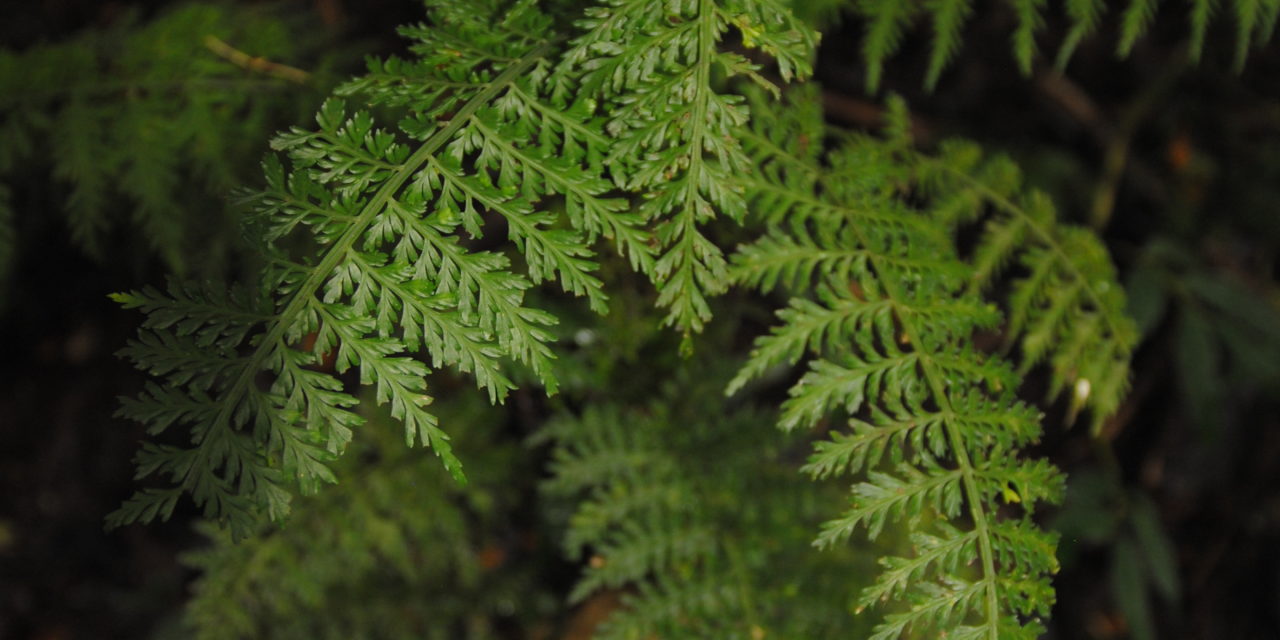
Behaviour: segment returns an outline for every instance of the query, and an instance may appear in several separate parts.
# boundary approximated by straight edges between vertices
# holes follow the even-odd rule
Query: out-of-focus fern
[[[783,80],[808,77],[817,34],[793,17],[783,3],[772,0],[680,0],[657,5],[646,0],[611,0],[588,11],[579,25],[586,30],[563,56],[565,67],[584,70],[583,87],[607,112],[607,132],[616,137],[608,156],[611,173],[619,187],[644,194],[639,214],[654,227],[661,253],[655,265],[660,305],[671,309],[663,322],[687,333],[700,331],[711,315],[706,297],[725,291],[727,280],[723,252],[698,228],[722,216],[741,222],[746,207],[732,177],[751,169],[738,141],[750,116],[740,96],[719,90],[725,78],[746,77],[776,92],[773,84],[758,74],[759,65],[721,45],[729,29],[736,28],[746,49],[757,49],[772,57]]]
[[[867,87],[873,91],[878,89],[885,61],[896,53],[905,33],[919,21],[926,18],[933,34],[928,68],[924,80],[926,87],[933,88],[960,47],[963,29],[973,12],[973,0],[855,0],[847,3],[866,23],[862,52],[867,71]],[[1046,11],[1057,4],[1071,23],[1055,57],[1056,67],[1064,68],[1081,42],[1096,32],[1104,19],[1108,4],[1102,0],[1065,0],[1058,4],[1044,0],[1007,0],[1016,23],[1011,38],[1011,49],[1021,71],[1029,74],[1038,52],[1037,38],[1046,27]],[[1280,3],[1273,0],[1230,0],[1230,13],[1237,29],[1233,63],[1235,70],[1243,69],[1249,49],[1262,46],[1271,40],[1280,11]],[[1138,39],[1148,32],[1158,10],[1158,0],[1130,0],[1120,6],[1117,16],[1119,37],[1116,52],[1119,57],[1128,57]],[[1219,3],[1215,0],[1192,0],[1189,15],[1189,54],[1192,60],[1200,60],[1207,31],[1214,19]]]
[[[1126,312],[1126,301],[1107,251],[1097,236],[1089,230],[1059,223],[1051,200],[1043,192],[1023,185],[1020,170],[1009,158],[997,155],[985,160],[976,144],[960,141],[944,142],[937,156],[915,155],[915,179],[930,200],[933,217],[949,227],[980,219],[986,220],[980,240],[970,259],[973,269],[968,285],[972,293],[990,290],[1016,265],[1022,274],[1011,282],[1005,304],[1007,323],[1003,330],[1007,346],[1020,345],[1019,373],[1025,373],[1044,360],[1051,368],[1050,395],[1068,394],[1070,420],[1084,407],[1091,409],[1092,429],[1096,434],[1105,419],[1115,413],[1128,390],[1130,360],[1140,334]]]
[[[503,522],[522,492],[516,474],[532,472],[519,462],[523,452],[516,441],[502,439],[503,416],[474,395],[441,408],[442,417],[457,425],[457,442],[477,463],[468,486],[455,485],[438,465],[424,464],[418,452],[403,447],[393,419],[384,411],[372,416],[363,436],[334,468],[342,483],[339,487],[298,501],[287,527],[265,526],[254,536],[239,542],[210,522],[200,526],[213,545],[187,554],[184,562],[200,571],[184,620],[201,640],[229,638],[408,638],[485,640],[502,637],[493,623],[498,617],[543,618],[557,603],[526,570],[536,565],[516,563],[507,547],[509,537],[525,533],[503,530]]]
[[[1012,336],[1022,335],[1027,367],[1051,352],[1056,378],[1076,381],[1077,400],[1090,401],[1099,417],[1114,409],[1127,380],[1127,358],[1134,332],[1121,313],[1124,303],[1105,252],[1075,252],[1096,245],[1079,237],[1086,232],[1057,227],[1047,205],[1016,206],[1008,195],[1019,189],[1007,163],[993,162],[975,175],[972,148],[961,154],[953,147],[936,159],[922,159],[910,149],[904,112],[897,106],[887,141],[851,136],[818,163],[813,150],[799,146],[790,120],[762,118],[757,136],[775,144],[759,147],[757,162],[789,167],[744,183],[754,209],[777,227],[736,254],[734,272],[739,281],[768,290],[784,285],[796,297],[778,316],[783,323],[758,341],[750,359],[728,389],[733,392],[778,365],[793,363],[806,353],[817,355],[783,407],[781,425],[788,430],[819,427],[833,410],[849,416],[849,428],[820,443],[806,470],[817,478],[866,472],[865,479],[854,486],[851,508],[824,527],[817,544],[826,547],[842,542],[860,525],[874,538],[892,521],[906,521],[914,544],[910,556],[884,558],[881,579],[862,594],[862,606],[902,599],[908,608],[891,611],[872,637],[893,638],[945,631],[950,638],[1035,638],[1054,598],[1047,577],[1056,570],[1055,539],[1031,520],[1037,503],[1060,500],[1063,479],[1051,464],[1023,459],[1020,449],[1040,438],[1039,413],[1013,396],[1021,377],[999,357],[984,353],[974,345],[974,332],[999,327],[1001,312],[978,296],[1011,252],[1024,252],[1026,263],[1049,270],[1054,286],[1034,281],[1016,282],[1008,305]],[[996,210],[972,263],[962,260],[945,233],[990,203]],[[1074,321],[1092,325],[1082,337],[1068,326]],[[1115,295],[1085,295],[1105,285],[1117,289]],[[924,211],[914,211],[907,199],[929,202]],[[1005,234],[1020,233],[1006,248]],[[1087,393],[1092,379],[1098,396]],[[1032,191],[1025,199],[1043,200]]]
[[[840,499],[833,485],[816,487],[795,474],[786,458],[795,445],[774,430],[768,413],[748,408],[731,409],[706,399],[716,397],[726,378],[695,365],[671,376],[646,402],[632,406],[615,401],[590,404],[580,415],[566,413],[552,419],[537,437],[553,442],[551,477],[542,488],[553,501],[574,501],[563,543],[570,557],[589,561],[570,598],[576,602],[608,590],[626,589],[622,609],[612,612],[593,637],[605,640],[655,637],[699,639],[816,638],[858,634],[859,624],[848,621],[848,606],[860,581],[848,569],[860,563],[850,551],[837,561],[811,553],[811,529]],[[713,464],[706,463],[710,451],[715,451]]]
[[[168,12],[143,25],[124,19],[110,29],[87,32],[66,42],[36,46],[21,52],[0,51],[0,181],[16,182],[33,179],[31,166],[52,162],[52,178],[65,186],[66,199],[61,202],[73,242],[96,258],[106,258],[105,236],[113,226],[128,223],[171,270],[209,272],[234,242],[236,228],[227,214],[225,194],[247,176],[240,166],[255,155],[272,128],[291,117],[295,97],[307,94],[286,80],[238,67],[205,47],[206,37],[231,42],[260,56],[290,60],[306,49],[305,41],[283,21],[263,12],[206,5],[190,5]],[[0,262],[10,263],[17,248],[0,252]],[[0,226],[13,235],[12,220],[2,219]]]

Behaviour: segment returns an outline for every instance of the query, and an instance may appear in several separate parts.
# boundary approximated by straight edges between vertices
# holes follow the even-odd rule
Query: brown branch
[[[309,79],[309,73],[297,68],[282,64],[273,62],[261,57],[252,56],[235,48],[213,35],[206,35],[203,40],[204,45],[215,54],[242,68],[298,84],[306,84]]]

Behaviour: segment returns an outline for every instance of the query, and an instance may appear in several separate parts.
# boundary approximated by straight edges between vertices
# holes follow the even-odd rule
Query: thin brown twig
[[[286,65],[270,61],[264,58],[252,56],[233,47],[224,41],[212,35],[206,35],[203,40],[204,45],[215,54],[242,68],[298,84],[306,84],[309,80],[310,74],[303,70]]]

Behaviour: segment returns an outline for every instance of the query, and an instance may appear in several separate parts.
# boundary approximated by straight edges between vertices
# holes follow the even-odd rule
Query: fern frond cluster
[[[780,286],[795,298],[778,314],[781,324],[757,342],[751,358],[728,388],[731,394],[768,371],[811,354],[815,357],[782,406],[780,424],[785,430],[821,428],[832,413],[848,416],[848,426],[819,443],[806,469],[814,478],[866,473],[853,490],[849,509],[825,525],[816,543],[826,548],[842,543],[860,526],[874,539],[892,522],[905,521],[912,532],[913,554],[886,558],[879,581],[862,593],[862,606],[903,598],[910,607],[889,613],[873,637],[892,638],[946,631],[949,637],[987,638],[1036,637],[1054,599],[1048,576],[1057,571],[1054,536],[1041,530],[1032,520],[1037,504],[1061,500],[1062,476],[1051,464],[1025,459],[1020,450],[1040,438],[1040,413],[1015,397],[1021,377],[1008,362],[975,346],[974,333],[998,327],[1004,313],[979,295],[1016,253],[1036,275],[1015,282],[1007,306],[1011,337],[1021,336],[1024,371],[1050,354],[1057,389],[1074,380],[1077,402],[1090,404],[1099,420],[1114,409],[1127,381],[1127,359],[1135,334],[1122,312],[1123,302],[1106,254],[1092,251],[1082,232],[1058,226],[1040,194],[1021,195],[1016,171],[1000,159],[979,166],[973,148],[954,144],[934,159],[912,152],[900,104],[886,140],[851,135],[826,156],[797,144],[792,121],[761,119],[758,162],[782,168],[743,183],[770,231],[735,254],[734,273],[738,281],[769,291]],[[949,231],[987,211],[995,209],[970,261],[961,257]],[[921,211],[907,203],[922,197],[927,204]]]
[[[294,128],[271,143],[283,156],[265,162],[266,189],[248,199],[257,206],[250,226],[261,240],[265,266],[245,305],[209,318],[207,300],[182,289],[119,295],[119,302],[150,312],[141,337],[125,354],[166,381],[126,404],[124,414],[148,424],[154,435],[177,423],[190,432],[188,443],[146,446],[138,459],[139,477],[165,477],[172,486],[141,491],[110,517],[112,526],[168,516],[179,496],[189,492],[208,516],[229,522],[237,534],[247,534],[257,512],[278,520],[286,515],[291,488],[309,493],[333,478],[326,463],[344,450],[362,419],[340,376],[352,369],[404,425],[406,442],[429,445],[459,480],[462,468],[428,407],[425,378],[432,368],[452,367],[471,375],[495,402],[512,387],[509,366],[524,366],[553,394],[552,314],[525,304],[525,291],[550,279],[603,313],[607,306],[590,244],[598,237],[610,238],[636,269],[656,276],[660,303],[674,308],[668,320],[697,331],[708,311],[703,297],[724,288],[718,249],[696,228],[719,208],[742,209],[728,177],[741,154],[732,134],[748,117],[736,97],[713,92],[712,71],[755,75],[756,65],[716,47],[730,24],[777,60],[785,77],[805,72],[812,36],[772,2],[687,2],[654,14],[647,3],[622,3],[592,10],[581,37],[563,51],[550,19],[527,4],[435,2],[430,24],[403,29],[418,59],[371,61],[368,74],[338,88],[339,96],[403,113],[395,130],[378,127],[369,111],[332,98],[320,109],[315,130]],[[503,228],[515,252],[480,249],[476,243]],[[612,189],[610,180],[642,195],[639,216]],[[613,106],[611,121],[592,115],[602,100]],[[660,30],[654,40],[637,40],[645,26]],[[523,272],[513,265],[512,252],[522,256]],[[655,259],[651,236],[663,253]]]
[[[928,66],[924,79],[925,86],[933,88],[962,45],[964,28],[974,13],[973,0],[860,0],[848,4],[866,23],[862,52],[867,72],[867,87],[874,91],[879,87],[884,63],[896,53],[906,33],[920,23],[926,23],[932,34]],[[1061,12],[1070,26],[1058,45],[1053,64],[1060,69],[1065,67],[1080,44],[1100,30],[1110,4],[1101,0],[1065,0],[1059,4],[1043,0],[1010,0],[1006,3],[1017,24],[1009,37],[1012,53],[1021,71],[1027,75],[1040,52],[1044,32],[1052,12]],[[1195,62],[1202,57],[1208,28],[1217,21],[1231,20],[1235,27],[1234,69],[1243,69],[1250,48],[1259,48],[1271,41],[1280,13],[1280,4],[1272,0],[1235,0],[1220,3],[1215,0],[1191,0],[1188,16],[1188,55]],[[1118,29],[1117,56],[1128,57],[1138,39],[1148,33],[1160,4],[1155,0],[1129,0],[1114,7]]]
[[[749,639],[764,637],[815,638],[849,635],[870,625],[848,621],[847,603],[854,597],[859,580],[848,572],[849,565],[866,564],[850,552],[817,555],[808,547],[814,525],[840,499],[835,485],[815,487],[797,475],[786,459],[800,442],[775,432],[768,412],[714,401],[726,373],[697,365],[675,372],[642,405],[616,401],[590,404],[581,414],[564,413],[552,419],[536,438],[553,443],[549,478],[541,487],[554,505],[567,500],[572,505],[563,541],[566,554],[587,564],[571,595],[573,603],[622,589],[624,608],[611,614],[593,636],[604,640],[654,637]],[[714,451],[714,464],[706,464],[708,451]]]
[[[230,41],[261,56],[289,59],[307,50],[305,44],[292,37],[282,20],[257,11],[229,15],[224,7],[190,4],[140,26],[127,19],[110,30],[87,33],[66,42],[38,45],[21,52],[0,51],[0,181],[16,185],[32,179],[31,167],[51,162],[53,179],[65,186],[65,199],[52,205],[63,209],[72,241],[92,257],[105,258],[108,254],[104,241],[112,227],[126,224],[136,228],[150,250],[176,272],[207,272],[235,243],[235,227],[227,214],[224,194],[247,177],[237,161],[255,155],[261,143],[306,92],[283,80],[246,70],[218,57],[202,44],[208,36]],[[2,233],[15,234],[10,218],[0,218]],[[27,215],[45,203],[31,202],[17,213]],[[16,251],[0,251],[0,261],[11,262]]]
[[[826,637],[846,630],[849,609],[885,604],[889,611],[871,637],[1033,638],[1052,604],[1056,538],[1035,524],[1039,507],[1061,499],[1062,475],[1023,452],[1041,437],[1041,413],[1017,397],[1023,374],[1047,362],[1052,392],[1099,424],[1120,405],[1136,336],[1105,249],[1090,232],[1060,224],[1046,196],[1026,186],[1012,162],[956,141],[929,155],[912,148],[904,106],[894,106],[885,136],[829,135],[813,85],[782,94],[771,78],[806,79],[817,36],[776,0],[609,0],[586,9],[572,29],[529,2],[430,0],[427,22],[402,28],[412,55],[376,60],[322,105],[312,127],[296,127],[274,138],[244,229],[258,249],[258,277],[235,287],[180,282],[114,296],[146,314],[141,331],[122,353],[155,379],[120,412],[145,424],[152,437],[137,457],[138,477],[152,482],[108,518],[110,526],[167,518],[185,494],[238,541],[287,516],[294,493],[316,494],[377,405],[401,427],[405,443],[430,447],[456,481],[464,480],[461,458],[433,409],[428,377],[442,370],[465,374],[495,404],[526,380],[553,394],[560,384],[558,316],[536,286],[553,285],[599,314],[615,303],[599,267],[612,256],[655,284],[664,324],[682,334],[684,351],[711,319],[711,298],[735,284],[790,298],[728,387],[730,394],[787,374],[801,358],[810,359],[776,418],[783,429],[818,441],[805,470],[819,485],[789,475],[786,448],[765,412],[705,400],[724,387],[708,366],[674,374],[661,393],[567,410],[538,437],[555,443],[547,495],[572,502],[565,547],[588,565],[571,598],[627,589],[627,606],[609,621],[604,637]],[[440,522],[419,513],[391,523],[389,493],[444,477],[433,471],[373,472],[365,489],[379,496],[351,514],[387,535],[374,541],[276,531],[240,548],[222,542],[195,562],[209,571],[194,613],[212,635],[221,615],[246,632],[339,592],[341,575],[422,552],[410,539],[437,537],[463,550],[456,503],[437,493]],[[373,543],[372,557],[321,566],[313,592],[288,592],[254,604],[239,618],[220,607],[272,589],[272,575],[260,566],[236,577],[228,566],[296,564],[319,543],[353,552]],[[906,529],[912,548],[887,554],[877,581],[865,586],[845,575],[850,535],[862,526],[873,540],[889,529]],[[875,69],[922,10],[919,3],[864,2]],[[928,3],[941,35],[931,79],[943,68],[971,11],[967,2]],[[1044,3],[1019,2],[1018,49],[1033,52]],[[344,498],[328,493],[293,525],[311,532]],[[830,500],[834,477],[857,478],[844,510]],[[716,239],[745,230],[749,238],[727,261]],[[978,336],[999,330],[1007,339],[1001,354],[980,346]],[[1098,21],[1092,4],[1072,2],[1078,21]],[[817,541],[824,556],[804,551],[821,520]],[[587,367],[569,389],[603,373]],[[473,572],[462,562],[439,571]]]
[[[502,637],[485,616],[496,614],[534,619],[554,607],[554,598],[511,558],[521,549],[508,549],[503,523],[521,491],[516,474],[525,471],[518,442],[500,441],[501,419],[477,395],[442,406],[441,415],[455,425],[458,445],[477,461],[472,484],[464,487],[451,483],[440,465],[424,464],[418,452],[404,447],[391,417],[384,410],[370,417],[364,433],[335,467],[341,486],[298,501],[287,527],[263,526],[256,536],[237,542],[211,522],[200,526],[211,545],[186,554],[183,562],[200,573],[184,616],[186,626],[201,640],[244,638],[424,638],[436,640],[487,640]]]

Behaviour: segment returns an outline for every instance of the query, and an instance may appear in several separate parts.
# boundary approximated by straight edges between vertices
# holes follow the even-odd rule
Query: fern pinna
[[[914,548],[910,556],[885,558],[879,582],[862,593],[861,607],[903,597],[909,606],[890,613],[872,637],[889,638],[946,631],[949,637],[994,638],[1036,637],[1054,599],[1048,576],[1056,571],[1055,537],[1032,522],[1036,504],[1061,500],[1062,475],[1048,463],[1023,459],[1019,450],[1040,438],[1040,413],[1014,397],[1021,378],[1007,362],[974,346],[974,332],[998,328],[1003,314],[978,295],[1012,253],[1021,253],[1033,276],[1016,283],[1009,303],[1010,336],[1023,335],[1023,361],[1032,365],[1050,352],[1057,380],[1073,380],[1076,402],[1090,402],[1099,417],[1114,409],[1127,381],[1127,359],[1135,334],[1123,318],[1123,304],[1105,253],[1073,251],[1080,232],[1055,229],[1051,208],[1018,206],[1017,175],[998,171],[1009,163],[978,164],[972,154],[950,152],[932,160],[910,151],[905,117],[899,105],[887,141],[852,136],[825,157],[813,138],[818,128],[793,118],[763,119],[752,148],[758,165],[770,168],[743,186],[773,230],[736,253],[733,273],[739,281],[768,290],[784,285],[796,297],[778,314],[782,324],[761,339],[729,391],[733,392],[777,365],[795,361],[808,351],[817,355],[782,407],[781,425],[786,429],[817,428],[833,410],[849,415],[849,430],[835,430],[819,445],[805,470],[817,478],[866,472],[866,479],[854,485],[850,509],[825,525],[816,543],[825,548],[841,543],[860,525],[874,538],[893,520],[907,520]],[[945,231],[982,213],[989,203],[997,209],[972,260],[964,260]],[[908,197],[926,197],[931,206],[920,212],[907,205]],[[1083,391],[1092,377],[1098,389],[1095,396]],[[1110,332],[1097,330],[1106,322],[1118,327]]]
[[[723,279],[702,269],[723,259],[695,227],[735,197],[724,183],[737,150],[733,134],[747,118],[733,97],[712,93],[711,68],[751,75],[756,66],[715,47],[731,23],[780,60],[787,75],[804,70],[812,37],[773,2],[751,0],[718,4],[704,0],[669,5],[661,16],[667,26],[689,23],[651,41],[639,41],[639,22],[653,20],[648,2],[629,2],[597,8],[564,54],[551,20],[528,3],[432,2],[431,23],[403,29],[418,59],[373,61],[368,74],[339,88],[339,96],[402,112],[397,132],[378,128],[368,110],[348,110],[341,99],[328,100],[317,116],[318,130],[294,129],[272,142],[285,157],[266,160],[266,189],[248,198],[257,209],[248,226],[260,242],[265,265],[258,286],[233,297],[184,286],[117,295],[119,302],[148,312],[141,336],[124,353],[164,381],[125,403],[124,412],[158,433],[177,423],[190,428],[190,445],[147,444],[138,457],[138,476],[167,475],[173,486],[143,489],[108,519],[111,526],[169,516],[181,494],[189,492],[206,513],[244,534],[259,511],[278,520],[287,513],[290,486],[309,492],[333,478],[325,463],[343,450],[362,419],[338,375],[353,367],[404,425],[406,441],[429,444],[458,479],[462,469],[431,413],[424,380],[429,366],[410,354],[422,350],[435,367],[451,366],[471,374],[496,402],[512,387],[508,360],[524,365],[553,393],[551,314],[523,304],[530,285],[552,279],[602,312],[607,306],[589,244],[598,236],[610,237],[635,268],[656,277],[661,303],[673,307],[672,321],[696,331],[706,313],[703,297],[724,287]],[[527,275],[514,272],[507,252],[475,250],[472,245],[499,220],[527,266]],[[628,106],[634,116],[627,128],[592,115],[600,102]],[[614,191],[613,183],[644,196],[640,216]],[[655,260],[647,224],[656,226],[656,243],[667,250]]]

